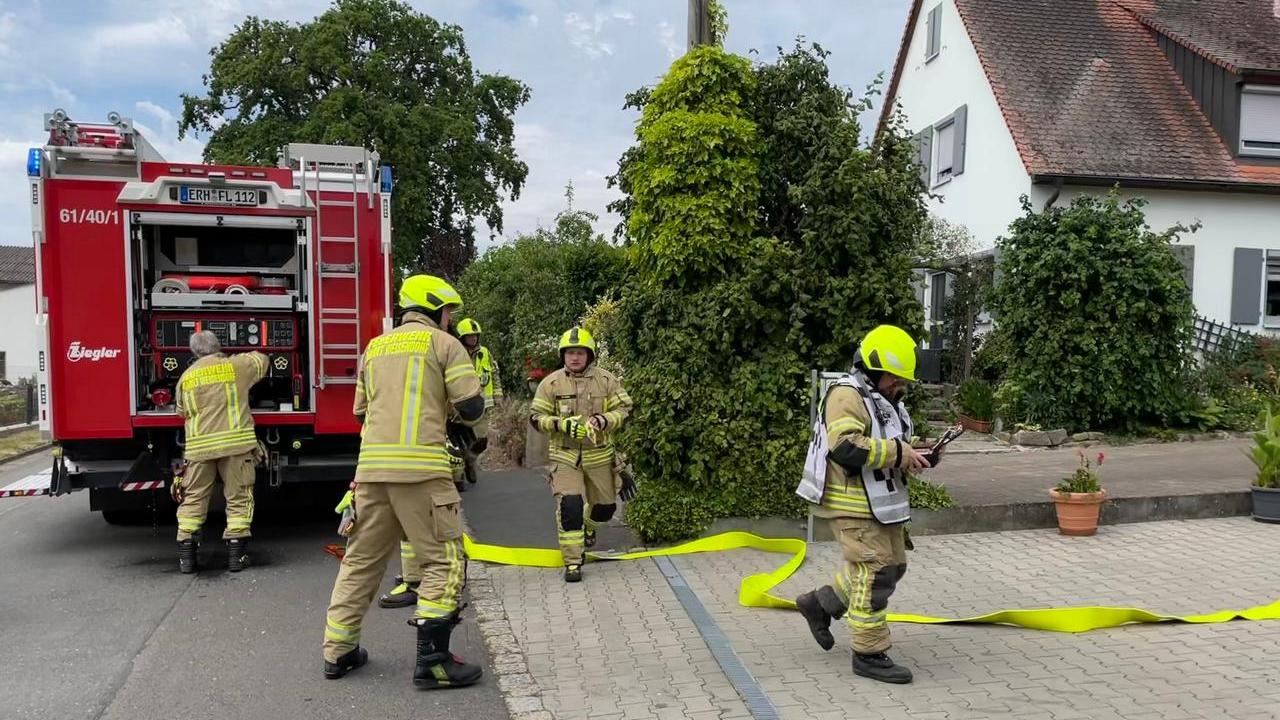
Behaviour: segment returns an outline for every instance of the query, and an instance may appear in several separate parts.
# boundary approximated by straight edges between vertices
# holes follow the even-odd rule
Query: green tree
[[[1122,202],[1114,191],[1104,198],[1080,195],[1067,206],[1034,212],[1024,196],[1024,215],[1011,223],[1008,236],[998,240],[1000,279],[993,294],[1001,340],[1019,351],[1007,355],[1009,366],[1000,392],[1004,411],[1020,415],[1004,419],[1065,426],[1074,429],[1138,429],[1142,424],[1177,422],[1190,404],[1184,384],[1189,361],[1194,311],[1182,266],[1168,247],[1186,228],[1178,226],[1157,234],[1146,227],[1141,200]]]
[[[919,181],[909,148],[896,124],[870,147],[859,144],[858,109],[849,92],[830,83],[822,48],[797,47],[774,63],[755,67],[715,46],[697,47],[675,63],[655,89],[631,94],[627,103],[643,108],[635,145],[624,154],[615,181],[627,196],[614,206],[625,218],[631,274],[621,296],[616,346],[637,408],[622,440],[642,483],[640,496],[628,506],[627,521],[647,540],[667,540],[694,535],[717,517],[799,514],[803,505],[794,495],[808,434],[807,378],[810,368],[847,368],[861,334],[882,321],[918,330],[923,317],[911,287],[911,267],[924,217]]]
[[[558,361],[555,340],[598,300],[621,282],[625,266],[622,250],[610,244],[592,228],[597,219],[592,213],[573,209],[570,190],[570,206],[556,217],[555,226],[519,236],[509,243],[491,248],[464,271],[457,286],[465,301],[464,315],[478,319],[484,331],[484,342],[498,358],[502,382],[509,393],[524,387],[526,361],[543,369],[553,369]]]
[[[203,95],[184,95],[180,137],[189,132],[210,134],[204,155],[208,162],[274,165],[279,149],[291,142],[356,145],[375,148],[395,170],[394,219],[394,258],[401,271],[427,269],[453,278],[473,257],[476,218],[482,218],[495,231],[502,231],[502,198],[517,197],[527,175],[527,166],[517,158],[513,144],[514,112],[529,99],[529,88],[513,78],[476,72],[468,55],[461,27],[441,23],[396,0],[336,0],[330,9],[310,22],[295,24],[249,16],[222,44],[211,50],[212,60]]]

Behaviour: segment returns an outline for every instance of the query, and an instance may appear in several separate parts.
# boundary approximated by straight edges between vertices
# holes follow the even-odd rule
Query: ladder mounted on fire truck
[[[360,227],[358,207],[363,184],[367,206],[372,209],[377,186],[378,153],[355,147],[292,143],[282,151],[278,165],[300,173],[300,186],[304,196],[314,187],[316,210],[316,262],[319,280],[314,292],[318,318],[318,357],[316,377],[318,386],[355,384],[355,376],[330,374],[331,361],[357,361],[363,342],[360,319],[362,315],[358,278],[361,271],[359,252]],[[344,222],[334,223],[334,217],[341,217]]]

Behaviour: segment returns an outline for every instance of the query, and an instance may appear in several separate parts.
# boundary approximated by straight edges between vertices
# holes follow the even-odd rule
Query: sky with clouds
[[[622,152],[632,143],[636,112],[622,110],[623,95],[641,86],[654,84],[686,46],[687,0],[411,0],[410,5],[442,21],[461,25],[477,69],[518,77],[532,88],[532,99],[515,116],[518,153],[530,167],[528,182],[518,199],[505,203],[505,237],[548,225],[564,206],[564,185],[573,182],[577,207],[599,213],[598,229],[609,234],[617,221],[604,207],[616,194],[605,185]],[[199,160],[204,138],[177,139],[176,118],[180,113],[180,93],[200,93],[202,74],[208,70],[209,52],[247,15],[304,22],[325,10],[328,0],[93,0],[0,0],[0,245],[31,244],[24,169],[27,148],[44,144],[43,114],[61,106],[74,119],[102,121],[111,109],[131,118],[168,160]],[[832,52],[829,62],[834,80],[860,91],[880,72],[890,72],[910,0],[723,0],[729,14],[728,50],[743,53],[755,49],[767,61],[801,34]]]

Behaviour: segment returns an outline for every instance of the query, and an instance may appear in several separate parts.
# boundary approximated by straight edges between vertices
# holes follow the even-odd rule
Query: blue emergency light
[[[390,193],[393,187],[392,174],[392,168],[388,165],[380,166],[380,188],[382,193]]]
[[[28,153],[27,164],[27,173],[29,177],[41,177],[42,160],[43,154],[41,148],[30,148]]]

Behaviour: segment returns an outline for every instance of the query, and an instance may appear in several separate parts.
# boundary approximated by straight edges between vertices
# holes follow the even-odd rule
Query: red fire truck
[[[269,356],[269,375],[254,388],[250,401],[259,437],[269,452],[258,482],[274,489],[290,483],[350,480],[353,474],[360,432],[352,410],[358,355],[369,339],[390,326],[391,174],[375,152],[356,147],[292,144],[282,148],[277,168],[166,162],[127,119],[111,112],[105,124],[78,123],[59,110],[45,116],[48,144],[30,151],[28,167],[36,268],[40,425],[56,443],[52,470],[3,494],[61,494],[88,489],[91,507],[115,523],[158,501],[183,453],[183,428],[174,404],[176,380],[191,361],[188,338],[201,329],[215,332],[227,352],[260,351]]]

